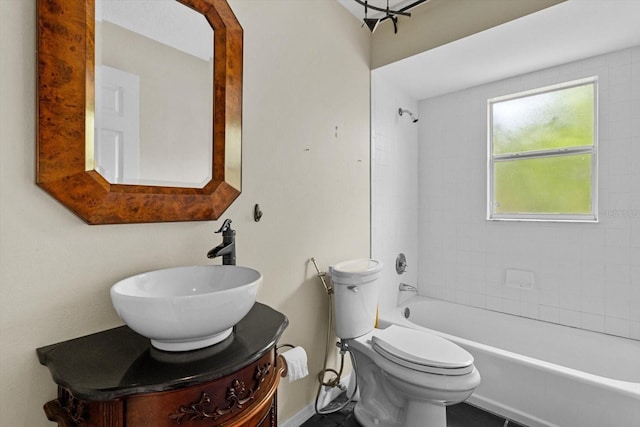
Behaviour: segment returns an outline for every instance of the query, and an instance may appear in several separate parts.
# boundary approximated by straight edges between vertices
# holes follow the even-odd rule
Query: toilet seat
[[[371,336],[372,348],[381,356],[399,365],[421,372],[443,375],[464,375],[472,372],[474,368],[473,364],[474,360],[472,355],[457,345],[445,339],[431,333],[399,326],[393,325],[385,329],[375,330]]]

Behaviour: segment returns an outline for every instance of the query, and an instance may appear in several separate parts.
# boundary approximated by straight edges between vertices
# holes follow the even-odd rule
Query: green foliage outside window
[[[595,80],[558,88],[544,89],[536,93],[492,100],[489,104],[490,114],[490,218],[499,219],[578,219],[595,220],[593,188],[595,180]]]

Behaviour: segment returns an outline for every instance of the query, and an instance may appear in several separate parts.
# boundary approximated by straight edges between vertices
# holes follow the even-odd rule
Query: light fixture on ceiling
[[[387,5],[386,9],[375,6],[369,4],[368,0],[353,0],[364,7],[364,13],[363,26],[366,25],[372,34],[382,21],[389,19],[393,22],[394,28],[394,33],[397,33],[398,29],[398,16],[404,16],[409,17],[412,15],[407,11],[415,7],[430,0],[417,0],[406,6],[405,6],[398,10],[391,10],[389,6],[389,0],[387,0]],[[384,17],[374,18],[368,18],[368,10],[372,10],[385,13]]]

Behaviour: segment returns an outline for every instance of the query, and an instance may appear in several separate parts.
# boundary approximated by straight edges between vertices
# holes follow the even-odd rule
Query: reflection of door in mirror
[[[139,178],[139,153],[140,149],[139,110],[139,76],[104,65],[95,67],[95,103],[96,107],[95,122],[94,153],[95,157],[95,170],[112,183],[127,183],[136,182]]]
[[[213,31],[204,16],[173,0],[96,0],[95,58],[96,74],[95,148],[95,169],[111,183],[154,185],[201,188],[212,179]]]

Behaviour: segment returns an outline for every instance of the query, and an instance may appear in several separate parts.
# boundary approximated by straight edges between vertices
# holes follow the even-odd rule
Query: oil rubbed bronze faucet
[[[223,240],[221,244],[212,249],[207,253],[207,257],[211,259],[222,256],[222,265],[236,265],[235,230],[231,229],[231,220],[226,218],[221,227],[216,233],[222,233]]]

